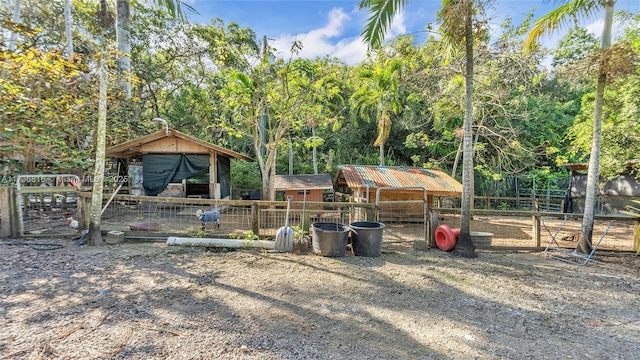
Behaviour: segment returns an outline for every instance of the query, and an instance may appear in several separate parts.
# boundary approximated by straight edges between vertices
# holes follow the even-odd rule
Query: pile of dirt
[[[0,240],[0,359],[414,359],[593,358],[630,359],[640,354],[640,258],[627,254],[602,253],[598,262],[583,267],[547,258],[539,252],[504,252],[480,251],[478,259],[460,259],[438,250],[416,251],[409,245],[385,244],[382,256],[373,258],[351,256],[336,258],[296,254],[281,254],[259,250],[211,251],[201,247],[168,246],[163,243],[127,243],[113,246],[77,247],[68,240],[45,240],[45,244],[58,244],[63,247],[23,246],[34,241],[25,240],[18,244]]]

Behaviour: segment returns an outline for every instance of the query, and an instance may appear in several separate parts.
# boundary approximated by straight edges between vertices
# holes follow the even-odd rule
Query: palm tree
[[[599,65],[595,97],[592,143],[588,169],[584,211],[581,229],[581,236],[577,246],[576,251],[588,254],[592,249],[592,242],[596,192],[597,188],[601,147],[601,136],[602,130],[604,93],[607,77],[607,61],[609,56],[607,50],[611,47],[614,6],[617,0],[566,0],[562,5],[537,20],[534,27],[530,32],[524,43],[525,50],[529,51],[534,48],[538,39],[544,34],[552,31],[572,21],[575,17],[586,17],[592,15],[599,9],[604,8],[605,12],[604,25],[600,48],[601,55]]]
[[[474,0],[442,0],[441,8],[437,16],[443,21],[440,30],[443,37],[443,44],[453,51],[464,38],[465,68],[465,106],[463,144],[463,174],[462,179],[463,189],[461,207],[461,230],[454,254],[465,257],[477,257],[470,233],[471,207],[471,202],[473,190],[473,182],[472,109],[473,77],[474,13],[475,9]],[[389,26],[395,14],[401,10],[408,2],[408,0],[361,0],[359,7],[369,9],[370,16],[362,33],[370,47],[379,47]]]
[[[401,62],[396,59],[387,59],[372,67],[374,69],[366,68],[361,69],[358,74],[361,81],[361,87],[352,95],[351,100],[355,104],[354,111],[357,115],[367,118],[373,114],[377,122],[378,134],[373,146],[378,146],[380,151],[380,166],[384,166],[384,145],[389,136],[392,123],[392,116],[398,113],[401,105],[398,93],[398,76],[401,66]]]
[[[103,194],[103,180],[105,168],[106,150],[107,93],[108,67],[106,59],[107,43],[105,36],[108,28],[112,26],[112,20],[107,9],[107,0],[101,0],[98,17],[100,22],[102,32],[101,37],[102,48],[98,65],[99,85],[98,120],[96,142],[96,153],[94,173],[94,180],[92,188],[91,206],[89,212],[89,227],[87,237],[87,244],[92,245],[97,245],[102,244],[101,227],[101,218]],[[166,7],[174,18],[184,19],[178,0],[156,0],[157,3]]]

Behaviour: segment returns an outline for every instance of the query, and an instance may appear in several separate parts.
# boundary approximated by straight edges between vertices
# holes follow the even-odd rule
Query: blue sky
[[[356,64],[364,58],[366,53],[366,46],[359,37],[367,17],[366,12],[357,8],[358,0],[344,1],[312,0],[182,0],[199,11],[199,15],[188,13],[190,22],[209,24],[213,18],[221,18],[227,24],[231,22],[253,29],[258,37],[267,36],[271,45],[276,47],[284,57],[288,57],[288,50],[294,40],[300,40],[304,46],[300,56],[308,58],[327,55],[340,58],[349,64]],[[435,22],[435,14],[441,4],[440,0],[410,0],[405,10],[395,18],[387,38],[402,34],[414,33],[418,38],[427,36],[418,32],[424,29],[426,24]],[[554,1],[511,0],[496,0],[493,8],[488,10],[488,15],[492,18],[491,23],[497,27],[505,17],[511,17],[515,24],[519,22],[525,14],[535,9],[535,18],[544,14],[554,7]],[[624,9],[634,12],[640,12],[640,0],[618,0],[616,10]],[[601,30],[600,17],[591,19],[583,25],[599,37]],[[542,40],[550,47],[562,36],[560,31]]]

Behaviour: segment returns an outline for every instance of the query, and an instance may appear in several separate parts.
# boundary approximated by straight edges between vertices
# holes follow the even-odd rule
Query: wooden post
[[[540,216],[535,214],[532,217],[532,230],[533,238],[535,242],[535,247],[541,247],[541,227]]]
[[[218,180],[217,167],[217,153],[213,152],[209,152],[209,199],[220,199],[220,193]]]
[[[10,219],[11,237],[14,238],[18,238],[20,234],[19,233],[19,225],[20,227],[19,221],[22,209],[18,206],[18,202],[16,194],[16,190],[13,188],[9,188],[9,199],[10,203],[9,204],[11,211]]]
[[[9,237],[11,234],[12,225],[11,202],[11,196],[10,187],[0,187],[0,220],[0,237]]]
[[[77,193],[77,204],[78,220],[80,224],[81,230],[85,230],[89,228],[90,216],[89,217],[90,211],[90,207],[91,197],[86,197],[81,196],[81,193]]]

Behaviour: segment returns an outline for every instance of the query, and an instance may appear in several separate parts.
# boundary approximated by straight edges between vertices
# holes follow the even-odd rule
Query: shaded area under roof
[[[431,169],[410,167],[392,166],[348,165],[339,165],[335,183],[335,187],[342,187],[346,186],[352,189],[365,188],[373,189],[387,187],[399,188],[416,187],[425,188],[430,195],[461,196],[462,192],[462,184],[441,170],[439,169]]]
[[[239,159],[250,161],[254,160],[242,154],[233,151],[210,143],[172,129],[168,131],[162,130],[110,147],[106,152],[107,157],[120,158],[141,158],[143,154],[203,154],[216,153]]]
[[[312,175],[274,175],[274,187],[276,191],[291,190],[296,190],[333,189],[333,185],[331,177],[329,174],[319,174],[315,175],[311,174]]]

